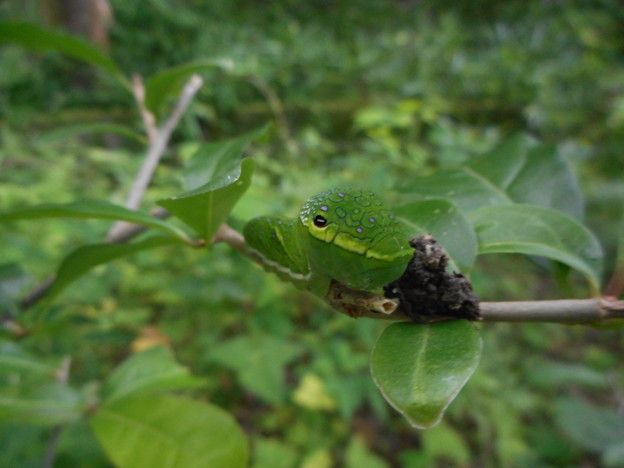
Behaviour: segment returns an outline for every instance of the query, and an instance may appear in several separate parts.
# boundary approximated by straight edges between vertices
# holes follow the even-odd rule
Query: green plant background
[[[155,95],[180,81],[165,70],[190,63],[207,81],[181,125],[144,201],[145,208],[182,190],[182,170],[201,139],[214,141],[257,128],[276,117],[263,92],[264,84],[278,96],[287,116],[288,128],[278,118],[272,132],[247,150],[257,163],[252,184],[233,212],[240,221],[262,214],[293,215],[307,196],[334,185],[354,184],[374,189],[392,202],[419,177],[467,164],[519,131],[552,147],[572,166],[584,195],[584,223],[601,239],[610,269],[614,262],[622,194],[624,114],[624,15],[617,1],[573,3],[477,1],[463,7],[444,1],[295,2],[114,0],[110,54],[126,73],[143,73]],[[132,350],[156,341],[171,347],[176,361],[189,368],[171,388],[187,388],[196,399],[207,400],[232,414],[251,439],[251,467],[275,467],[580,466],[616,466],[623,460],[621,439],[596,434],[623,434],[622,331],[579,327],[490,324],[482,327],[484,352],[478,369],[438,427],[422,432],[413,429],[383,401],[369,374],[369,356],[383,325],[375,321],[355,320],[333,313],[319,302],[258,269],[223,244],[208,251],[165,247],[97,268],[70,287],[52,307],[32,309],[25,321],[36,330],[18,346],[55,369],[63,356],[73,356],[70,381],[75,392],[61,397],[88,407],[103,385],[104,390]],[[0,210],[34,204],[99,198],[122,204],[143,155],[140,140],[100,132],[76,137],[70,125],[117,124],[143,132],[132,98],[115,77],[60,54],[39,54],[3,43],[0,58]],[[51,220],[0,225],[3,288],[0,298],[28,291],[57,267],[61,258],[80,244],[102,240],[110,223]],[[515,255],[480,256],[470,278],[482,300],[520,300],[586,296],[588,288],[580,276]],[[0,466],[40,466],[51,430],[0,414]],[[68,410],[54,420],[75,421],[60,436],[57,467],[111,466],[100,445],[76,413]],[[6,1],[0,4],[1,19],[42,23],[36,2]],[[3,388],[17,392],[48,371],[33,371],[16,383],[14,374],[1,375]],[[151,104],[164,116],[168,101]]]

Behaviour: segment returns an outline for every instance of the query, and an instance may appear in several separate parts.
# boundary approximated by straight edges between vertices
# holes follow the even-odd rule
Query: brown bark
[[[48,21],[53,25],[60,25],[71,34],[85,37],[95,44],[104,47],[108,45],[108,27],[112,20],[112,11],[107,0],[46,0],[44,4],[44,13]]]

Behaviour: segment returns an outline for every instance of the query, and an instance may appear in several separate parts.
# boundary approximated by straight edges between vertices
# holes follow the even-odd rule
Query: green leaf
[[[29,219],[56,218],[63,218],[120,220],[155,228],[177,237],[186,242],[192,242],[182,230],[167,222],[152,216],[145,212],[132,210],[100,200],[85,200],[63,204],[42,204],[8,211],[0,213],[0,223]]]
[[[96,266],[109,262],[115,259],[130,255],[145,250],[178,243],[178,239],[172,237],[158,236],[152,236],[139,242],[124,244],[110,244],[106,243],[86,245],[78,248],[64,258],[58,269],[55,280],[47,294],[45,300],[49,302],[55,298],[70,284]]]
[[[531,372],[528,378],[528,382],[543,389],[569,388],[575,385],[604,389],[608,387],[609,383],[607,377],[603,372],[592,369],[583,364],[574,364],[552,361],[544,361],[531,368]]]
[[[611,408],[605,408],[597,407],[577,398],[564,398],[555,403],[555,413],[557,424],[574,442],[582,447],[599,452],[605,451],[610,447],[620,444],[624,438],[624,418]]]
[[[147,145],[147,139],[142,135],[132,130],[127,126],[111,123],[89,123],[66,126],[45,133],[37,137],[35,143],[48,143],[75,137],[85,134],[115,134],[135,141],[142,144]]]
[[[195,230],[201,238],[208,240],[212,237],[219,227],[223,223],[238,200],[245,192],[250,184],[254,166],[253,159],[246,158],[236,168],[224,176],[210,182],[190,192],[171,198],[160,200],[156,203],[165,208]]]
[[[399,206],[393,211],[406,227],[409,236],[413,237],[429,233],[438,240],[445,249],[455,264],[462,269],[469,268],[473,265],[477,254],[477,239],[472,225],[455,204],[447,200],[421,200]]]
[[[269,336],[244,336],[246,337],[235,338],[215,346],[209,355],[212,360],[234,371],[243,386],[256,394],[269,403],[278,405],[285,401],[286,393],[284,378],[284,368],[286,364],[301,354],[302,350],[300,346],[293,343]]]
[[[232,416],[216,406],[206,403],[169,395],[139,395],[116,401],[102,407],[92,419],[91,423],[96,435],[113,462],[120,468],[242,468],[247,466],[248,454],[248,445],[244,434]]]
[[[368,449],[361,437],[355,435],[350,442],[346,452],[346,468],[389,468],[390,465],[378,455]]]
[[[0,42],[10,42],[18,44],[28,49],[41,52],[56,51],[99,67],[115,75],[123,76],[118,66],[112,59],[90,43],[79,38],[60,32],[43,29],[34,24],[15,22],[0,22]]]
[[[268,125],[234,138],[213,142],[202,143],[193,154],[183,171],[185,182],[185,186],[188,191],[194,190],[210,182],[219,181],[225,182],[231,174],[240,171],[241,157],[247,145],[256,140],[266,133]]]
[[[12,371],[24,372],[30,375],[37,374],[52,377],[56,371],[56,367],[43,362],[26,351],[19,345],[10,341],[4,340],[0,340],[0,375]]]
[[[295,468],[298,457],[297,451],[288,445],[273,439],[265,438],[256,438],[253,443],[254,449],[254,454],[253,458],[254,462],[252,468]]]
[[[583,214],[583,199],[578,182],[567,161],[562,157],[554,146],[533,144],[528,137],[518,134],[505,140],[493,150],[479,157],[474,158],[467,166],[457,169],[442,170],[430,176],[414,179],[399,188],[409,200],[442,198],[450,200],[457,204],[461,210],[467,212],[487,206],[527,203],[556,209],[564,212],[577,219],[581,219]]]
[[[5,387],[0,394],[0,422],[4,423],[11,422],[44,426],[49,426],[69,423],[78,420],[86,409],[86,403],[78,392],[65,385],[55,382],[43,385],[39,385],[34,389],[15,388]]]
[[[569,164],[559,153],[556,146],[548,145],[542,145],[530,149],[527,154],[526,161],[522,168],[506,189],[512,199],[518,203],[527,203],[552,208],[561,211],[578,220],[583,219],[584,205],[583,196],[577,180]],[[496,161],[501,159],[503,155],[499,155]]]
[[[464,321],[451,321],[424,325],[408,323],[395,323],[385,329],[374,348],[371,360],[371,371],[376,384],[387,401],[404,416],[415,427],[423,429],[435,426],[441,419],[442,415],[477,367],[481,352],[481,339],[479,333],[471,323]]]
[[[164,347],[158,346],[133,355],[126,360],[112,372],[105,382],[103,391],[104,401],[107,404],[119,399],[140,394],[159,392],[168,390],[194,388],[204,384],[204,380],[190,374],[189,370],[176,362],[170,350]]]
[[[164,105],[168,99],[178,95],[184,83],[191,75],[215,68],[219,68],[229,70],[233,68],[233,62],[221,59],[206,59],[185,64],[164,70],[154,75],[147,80],[146,87],[145,104],[148,109],[157,115],[161,112]]]
[[[469,214],[478,236],[480,254],[493,253],[518,253],[546,257],[563,263],[583,273],[595,291],[599,291],[599,283],[602,270],[602,248],[592,233],[572,218],[555,210],[531,205],[484,207]]]

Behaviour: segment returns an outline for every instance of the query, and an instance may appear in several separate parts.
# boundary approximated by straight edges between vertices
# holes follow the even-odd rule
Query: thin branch
[[[157,132],[156,121],[153,113],[148,110],[145,104],[145,89],[141,75],[135,73],[132,78],[133,86],[133,93],[142,118],[149,143],[153,143],[156,138]]]
[[[63,425],[57,425],[52,430],[48,444],[43,465],[43,468],[52,468],[53,466],[61,433],[64,427]],[[63,360],[57,373],[56,380],[63,385],[67,384],[71,365],[71,358],[66,356]]]
[[[134,182],[125,205],[127,208],[135,210],[139,208],[141,200],[147,188],[155,170],[167,146],[172,133],[186,109],[203,84],[203,79],[198,75],[193,75],[186,84],[182,92],[181,96],[168,120],[165,123],[157,132],[156,136],[149,146],[146,156]],[[116,231],[123,228],[121,227],[128,223],[122,222],[118,222],[110,229],[107,239],[117,236]]]
[[[596,299],[506,302],[484,302],[480,304],[481,322],[531,322],[573,324],[602,323],[617,319],[624,319],[624,301],[605,298]],[[398,309],[398,302],[380,295],[352,289],[335,281],[331,286],[325,301],[336,310],[353,318],[364,317],[376,319],[396,321],[407,321],[412,320]],[[242,235],[228,226],[223,224],[212,239],[213,243],[222,242],[227,243],[236,250],[258,263],[261,263],[248,248]]]
[[[137,208],[158,163],[167,146],[172,133],[193,98],[199,90],[203,83],[203,79],[198,75],[193,75],[186,84],[172,113],[161,129],[157,129],[155,138],[150,138],[150,144],[143,164],[136,179],[127,202],[126,207],[133,209]],[[124,222],[119,222],[114,224],[106,237],[105,241],[111,243],[123,243],[128,241],[145,231],[146,227]],[[22,310],[28,309],[40,301],[47,293],[55,279],[53,275],[45,280],[23,299],[20,303]],[[10,314],[0,315],[0,324],[6,329],[17,335],[23,335],[27,333],[15,322]],[[141,80],[135,77],[134,81],[135,87],[135,97],[143,115],[144,105],[144,90]],[[168,211],[158,207],[152,213],[155,217],[162,218],[169,216]],[[144,116],[144,120],[148,134],[152,125],[148,117]]]
[[[190,103],[203,84],[203,79],[198,75],[193,75],[186,84],[178,101],[172,113],[169,118],[162,127],[158,130],[157,135],[152,144],[150,144],[143,163],[136,178],[125,206],[130,209],[138,209],[144,193],[152,177],[154,171],[167,146],[172,133]]]

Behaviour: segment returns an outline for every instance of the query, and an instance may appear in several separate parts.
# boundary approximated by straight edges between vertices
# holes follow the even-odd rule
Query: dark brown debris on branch
[[[471,284],[465,276],[459,273],[449,273],[447,270],[449,259],[443,247],[430,235],[415,237],[408,242],[414,249],[414,254],[402,276],[397,280],[384,287],[385,297],[399,300],[398,311],[403,313],[417,323],[423,323],[451,319],[481,320],[479,309],[479,297],[473,293]]]

